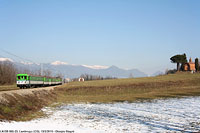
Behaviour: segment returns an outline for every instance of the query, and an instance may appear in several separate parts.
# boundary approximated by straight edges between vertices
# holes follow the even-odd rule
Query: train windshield
[[[27,76],[17,76],[17,79],[20,80],[27,80]]]

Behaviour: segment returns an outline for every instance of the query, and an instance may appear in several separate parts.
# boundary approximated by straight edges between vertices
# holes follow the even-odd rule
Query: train
[[[25,88],[40,87],[52,86],[57,85],[61,85],[62,83],[62,78],[58,77],[53,77],[39,76],[27,74],[17,74],[16,77],[17,78],[16,81],[17,87],[19,87],[21,89]]]

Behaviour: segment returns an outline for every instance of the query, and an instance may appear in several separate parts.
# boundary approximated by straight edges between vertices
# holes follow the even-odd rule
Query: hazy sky
[[[59,60],[73,64],[101,65],[108,66],[115,65],[121,68],[129,69],[132,68],[137,68],[149,74],[159,70],[164,70],[167,68],[176,68],[175,64],[170,63],[169,58],[176,54],[186,53],[188,57],[200,57],[200,0],[0,0],[0,49],[3,49],[22,57],[38,62],[46,63]],[[0,51],[0,56],[11,57],[4,52]]]

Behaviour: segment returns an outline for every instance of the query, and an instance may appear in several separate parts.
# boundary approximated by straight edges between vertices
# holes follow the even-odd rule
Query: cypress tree
[[[199,71],[199,61],[197,57],[195,60],[195,67],[196,71]]]

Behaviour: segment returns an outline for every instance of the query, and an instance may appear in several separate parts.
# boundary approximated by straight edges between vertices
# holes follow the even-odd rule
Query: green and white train
[[[17,74],[17,87],[24,88],[39,87],[50,86],[57,85],[61,85],[62,83],[62,78],[56,77],[50,77],[38,76],[26,74]]]

